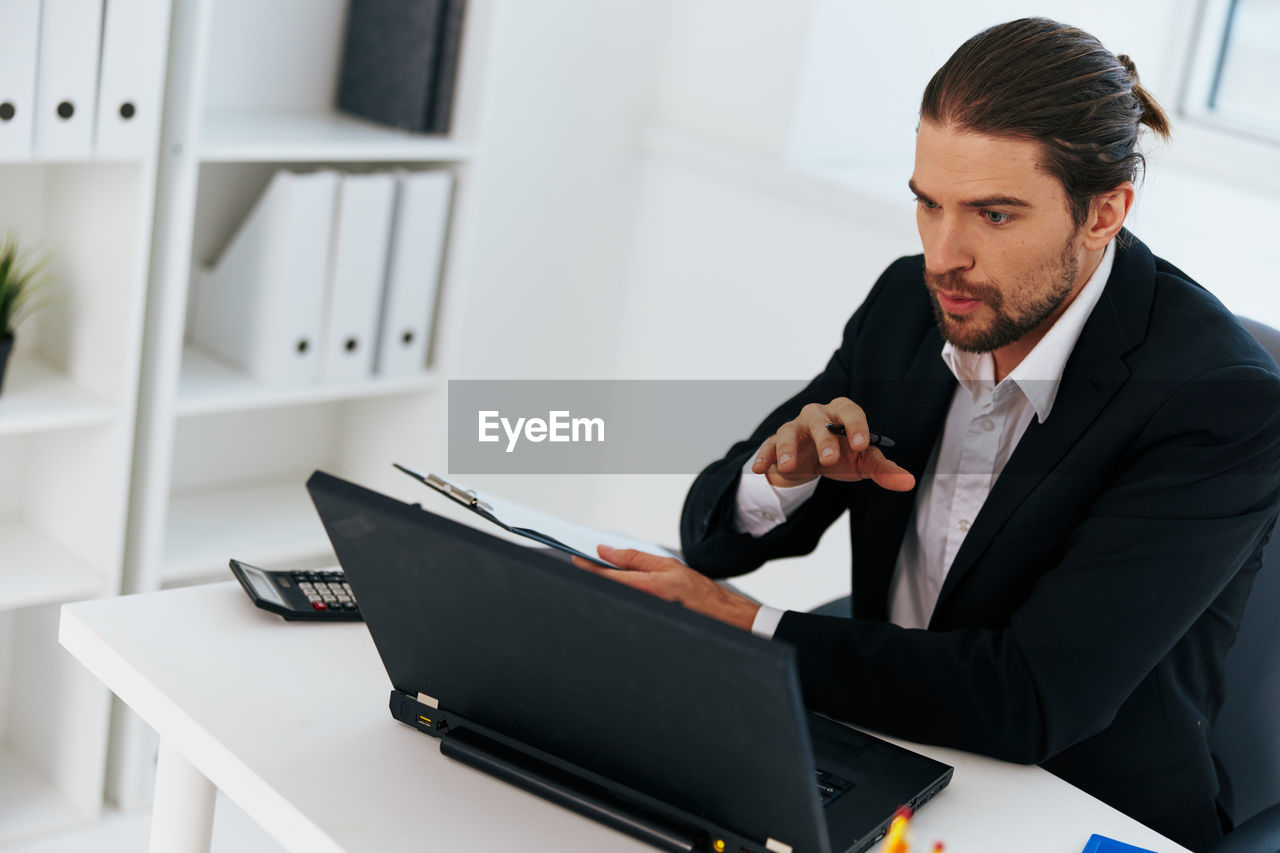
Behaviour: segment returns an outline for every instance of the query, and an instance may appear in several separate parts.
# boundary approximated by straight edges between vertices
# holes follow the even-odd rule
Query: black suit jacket
[[[1224,661],[1280,502],[1280,376],[1274,363],[1215,298],[1123,231],[1111,275],[1067,363],[1051,414],[1044,424],[1033,418],[954,558],[927,630],[905,630],[887,622],[889,583],[917,495],[822,479],[813,497],[780,526],[758,539],[732,531],[734,498],[743,461],[805,404],[847,395],[865,409],[871,429],[896,439],[889,456],[919,477],[942,430],[956,382],[940,358],[942,344],[923,285],[921,256],[899,259],[886,270],[846,327],[842,344],[821,375],[699,476],[686,499],[681,526],[684,557],[711,577],[743,574],[768,560],[810,552],[833,520],[850,511],[853,620],[788,611],[774,637],[795,645],[805,701],[816,710],[896,736],[978,752],[1015,762],[1036,763],[1185,845],[1200,848],[1221,835],[1214,804],[1219,785],[1209,747]]]

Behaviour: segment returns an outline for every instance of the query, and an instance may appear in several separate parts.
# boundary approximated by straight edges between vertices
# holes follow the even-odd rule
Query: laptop
[[[666,850],[741,853],[823,853],[866,850],[884,834],[898,806],[918,808],[950,782],[953,768],[804,710],[792,647],[760,638],[582,570],[539,550],[517,545],[319,471],[306,484],[392,683],[390,709],[395,719],[440,739],[440,752]]]

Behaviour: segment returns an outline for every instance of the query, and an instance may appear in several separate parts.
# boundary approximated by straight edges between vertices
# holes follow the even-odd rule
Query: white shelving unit
[[[0,402],[0,582],[0,844],[97,818],[102,809],[111,704],[108,691],[63,651],[57,642],[58,610],[63,603],[119,593],[121,585],[158,166],[158,138],[134,158],[12,161],[0,165],[0,232],[14,231],[22,245],[50,253],[50,282],[38,300],[46,305],[20,326]],[[169,0],[158,0],[153,14],[169,16]]]
[[[332,554],[303,485],[312,471],[320,468],[379,487],[404,491],[389,462],[442,452],[447,354],[441,343],[458,296],[466,291],[466,237],[494,0],[468,0],[451,133],[446,138],[415,135],[341,115],[333,110],[348,0],[176,0],[160,149],[158,195],[123,590],[136,592],[227,577],[230,556],[268,567],[332,564]],[[274,384],[253,380],[189,343],[194,272],[216,259],[276,169],[293,165],[360,171],[383,169],[450,169],[455,186],[430,362],[415,376],[352,381]],[[121,705],[113,719],[108,794],[125,809],[151,800],[155,736]]]

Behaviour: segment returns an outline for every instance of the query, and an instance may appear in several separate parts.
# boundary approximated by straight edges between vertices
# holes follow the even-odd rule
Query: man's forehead
[[[1033,141],[1014,137],[979,133],[922,120],[917,133],[913,187],[926,194],[959,198],[972,196],[1007,195],[1033,199],[1047,194],[1055,197],[1060,190],[1057,180],[1041,169],[1041,146]]]

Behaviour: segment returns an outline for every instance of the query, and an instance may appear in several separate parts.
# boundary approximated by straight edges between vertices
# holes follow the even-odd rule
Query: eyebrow
[[[1030,202],[1013,196],[1003,195],[994,195],[960,202],[960,206],[972,208],[1008,207],[1033,207]],[[911,178],[908,182],[909,189],[918,197],[926,201],[933,202],[933,199],[919,189],[919,188]]]

